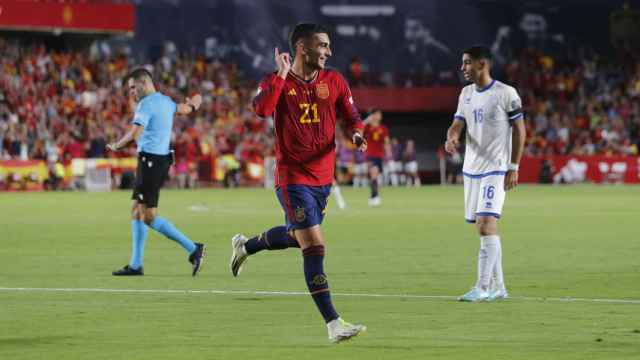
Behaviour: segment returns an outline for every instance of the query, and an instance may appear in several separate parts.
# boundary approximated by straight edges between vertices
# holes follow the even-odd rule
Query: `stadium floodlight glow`
[[[395,6],[391,5],[323,5],[321,8],[321,13],[326,16],[344,17],[353,16],[369,17],[384,16],[392,16],[395,14],[396,10]]]

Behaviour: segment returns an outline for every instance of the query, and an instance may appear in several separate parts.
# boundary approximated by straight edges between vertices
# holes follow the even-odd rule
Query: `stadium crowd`
[[[121,136],[129,125],[134,108],[122,86],[122,79],[132,68],[126,56],[104,56],[82,52],[65,52],[49,51],[43,45],[27,46],[0,40],[0,51],[4,54],[0,62],[0,119],[1,159],[44,160],[51,164],[61,163],[66,166],[75,158],[135,157],[135,149],[132,145],[124,152],[114,154],[106,151],[106,144]],[[186,177],[186,183],[197,178],[214,179],[216,170],[224,172],[221,178],[230,184],[240,177],[235,177],[243,162],[260,161],[273,150],[269,124],[255,117],[249,106],[254,86],[241,84],[238,71],[234,65],[206,61],[201,58],[188,58],[164,56],[151,66],[160,90],[178,101],[195,92],[203,93],[203,108],[194,118],[176,118],[173,142],[177,160],[174,170],[179,177]]]
[[[511,61],[505,66],[506,82],[513,84],[519,90],[526,110],[528,138],[524,155],[534,156],[539,155],[637,155],[640,142],[640,64],[600,58],[597,54],[584,50],[567,52],[561,56],[552,56],[533,49],[525,49],[518,58]]]
[[[135,157],[135,147],[118,154],[106,152],[106,144],[121,136],[129,124],[134,105],[130,102],[121,82],[132,66],[126,55],[106,55],[99,51],[50,51],[42,45],[26,45],[0,39],[0,138],[0,159],[43,160],[48,164],[50,178],[65,178],[64,171],[74,158]],[[521,94],[527,116],[528,137],[525,154],[530,156],[610,154],[637,155],[640,144],[640,65],[619,66],[585,50],[556,57],[532,49],[526,49],[504,67],[505,81],[517,87]],[[177,100],[196,92],[203,94],[203,109],[194,117],[176,119],[173,143],[176,154],[176,165],[173,170],[177,185],[191,188],[201,181],[218,181],[227,186],[257,183],[265,176],[264,160],[273,156],[272,123],[255,117],[250,105],[256,83],[244,79],[235,65],[212,61],[199,57],[183,57],[171,51],[149,66],[161,91]],[[385,184],[413,183],[413,168],[415,149],[412,141],[402,144],[394,139],[387,149]],[[357,154],[347,141],[338,140],[338,157],[339,181],[361,187],[366,183],[365,158]]]
[[[127,157],[135,157],[135,149],[133,145],[123,152],[114,153],[106,151],[106,144],[120,137],[127,130],[135,105],[129,99],[123,87],[122,80],[133,67],[125,55],[106,56],[98,52],[61,52],[49,50],[42,45],[27,46],[0,39],[0,52],[4,53],[0,61],[0,160],[43,160],[48,164],[49,176],[64,186],[70,185],[68,170],[73,159]],[[178,186],[193,187],[202,181],[220,182],[227,186],[260,183],[265,172],[262,166],[265,159],[274,155],[271,119],[264,121],[256,116],[251,109],[251,99],[257,84],[243,80],[236,66],[198,57],[183,57],[176,55],[165,55],[149,66],[160,91],[177,100],[197,92],[203,94],[203,107],[195,117],[178,117],[175,122],[173,143],[176,163],[172,170]],[[346,182],[352,182],[357,171],[355,149],[347,142],[339,139],[343,173],[340,179]],[[397,143],[394,156],[389,148],[388,163],[400,180],[405,167],[400,164],[415,161],[415,150],[411,144],[409,149],[414,154],[404,155]],[[115,177],[119,180],[121,175],[116,169]],[[402,182],[394,177],[394,185]]]

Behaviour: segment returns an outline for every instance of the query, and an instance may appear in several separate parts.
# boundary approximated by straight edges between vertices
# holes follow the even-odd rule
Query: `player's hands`
[[[274,53],[275,60],[278,70],[278,74],[281,78],[285,79],[287,75],[291,68],[291,58],[289,53],[280,53],[278,48],[276,46]]]
[[[106,148],[107,150],[115,152],[119,150],[118,149],[116,143],[110,143],[106,145]]]
[[[504,187],[506,191],[510,190],[516,187],[518,182],[518,171],[510,170],[506,173]]]
[[[195,110],[198,110],[202,103],[202,96],[199,94],[197,94],[189,98],[186,99],[187,104],[192,105],[195,107]]]
[[[447,139],[445,143],[445,151],[450,154],[454,154],[456,152],[459,145],[459,139],[451,138],[453,139]]]
[[[366,151],[368,144],[366,140],[360,133],[356,132],[353,136],[352,140],[354,144],[355,144],[359,151],[363,152]]]

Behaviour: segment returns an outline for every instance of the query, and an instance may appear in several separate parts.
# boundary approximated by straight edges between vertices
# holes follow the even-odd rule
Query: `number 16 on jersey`
[[[483,119],[483,109],[481,108],[479,109],[477,109],[473,110],[474,120],[475,123],[482,123]]]

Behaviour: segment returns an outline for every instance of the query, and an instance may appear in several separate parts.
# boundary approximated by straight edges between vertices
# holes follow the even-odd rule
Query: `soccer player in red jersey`
[[[320,226],[323,220],[334,174],[335,158],[336,109],[340,111],[344,120],[342,128],[361,151],[366,150],[367,143],[362,135],[363,123],[355,106],[347,82],[337,71],[325,69],[325,63],[332,54],[328,29],[318,24],[298,24],[291,33],[289,39],[294,58],[292,63],[289,53],[281,53],[275,48],[275,59],[278,70],[263,79],[253,103],[256,114],[262,117],[273,116],[276,140],[276,195],[285,213],[286,226],[276,226],[250,239],[241,234],[235,235],[232,239],[233,252],[230,265],[233,276],[238,276],[246,259],[259,251],[300,247],[303,255],[305,279],[310,293],[326,323],[330,341],[339,342],[355,336],[367,328],[362,325],[350,324],[341,319],[332,304],[327,278],[323,269],[325,243]]]
[[[368,146],[366,151],[369,171],[371,194],[369,200],[369,206],[378,206],[382,203],[379,194],[380,176],[383,170],[383,164],[385,156],[385,145],[389,145],[389,131],[387,127],[382,124],[382,114],[381,110],[376,109],[371,111],[370,115],[365,120],[364,137],[368,142]]]

